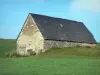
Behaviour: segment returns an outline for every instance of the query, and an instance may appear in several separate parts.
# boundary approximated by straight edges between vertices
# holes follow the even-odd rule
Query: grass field
[[[50,50],[47,51],[47,52],[40,54],[42,55],[28,57],[14,58],[9,58],[4,55],[8,52],[16,49],[15,40],[0,40],[0,75],[100,75],[100,45],[98,44],[97,48],[64,48],[62,49],[58,48],[54,48]]]

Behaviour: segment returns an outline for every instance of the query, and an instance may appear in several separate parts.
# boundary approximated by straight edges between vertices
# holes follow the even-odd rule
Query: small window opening
[[[64,25],[60,24],[61,27],[64,27],[62,26]]]

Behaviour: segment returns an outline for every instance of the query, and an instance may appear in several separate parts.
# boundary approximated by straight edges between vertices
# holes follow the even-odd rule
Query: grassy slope
[[[16,43],[15,45],[16,41],[12,39],[3,40],[5,39],[0,39],[0,57],[5,57],[6,53],[7,53],[11,51],[16,49]]]
[[[43,53],[39,56],[52,57],[63,57],[67,55],[71,55],[82,56],[87,56],[100,57],[100,47],[94,48],[78,47],[80,48],[75,47],[73,48],[54,48],[49,50],[44,53]]]
[[[21,58],[3,58],[5,57],[4,53],[7,52],[11,51],[11,50],[15,49],[15,40],[0,40],[0,57],[1,55],[0,62],[0,75],[100,75],[100,58],[99,51],[100,53],[99,44],[98,47],[96,49],[84,48],[67,48],[59,49],[55,48],[57,49],[52,49],[38,56],[34,56]],[[82,55],[87,55],[85,56],[80,56]],[[95,57],[93,57],[93,56],[97,56]],[[73,56],[76,55],[78,56]],[[91,58],[90,56],[91,56],[92,56]]]
[[[60,58],[36,58],[32,57],[18,58],[4,58],[6,59],[1,58],[0,60],[3,60],[0,63],[0,74],[3,75],[100,75],[100,58],[83,57],[71,56],[66,56],[68,57]]]

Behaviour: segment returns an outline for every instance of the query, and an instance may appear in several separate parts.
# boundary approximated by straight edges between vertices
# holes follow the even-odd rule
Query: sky
[[[23,25],[28,14],[29,13],[33,13],[46,15],[56,17],[68,19],[78,21],[83,22],[85,25],[92,33],[97,42],[100,42],[100,29],[99,31],[100,27],[100,0],[0,0],[0,38],[7,38],[16,39]]]

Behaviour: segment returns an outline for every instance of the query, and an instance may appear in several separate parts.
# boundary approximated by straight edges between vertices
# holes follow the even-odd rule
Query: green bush
[[[12,51],[6,54],[7,57],[26,57],[30,55],[21,55],[15,51]]]

